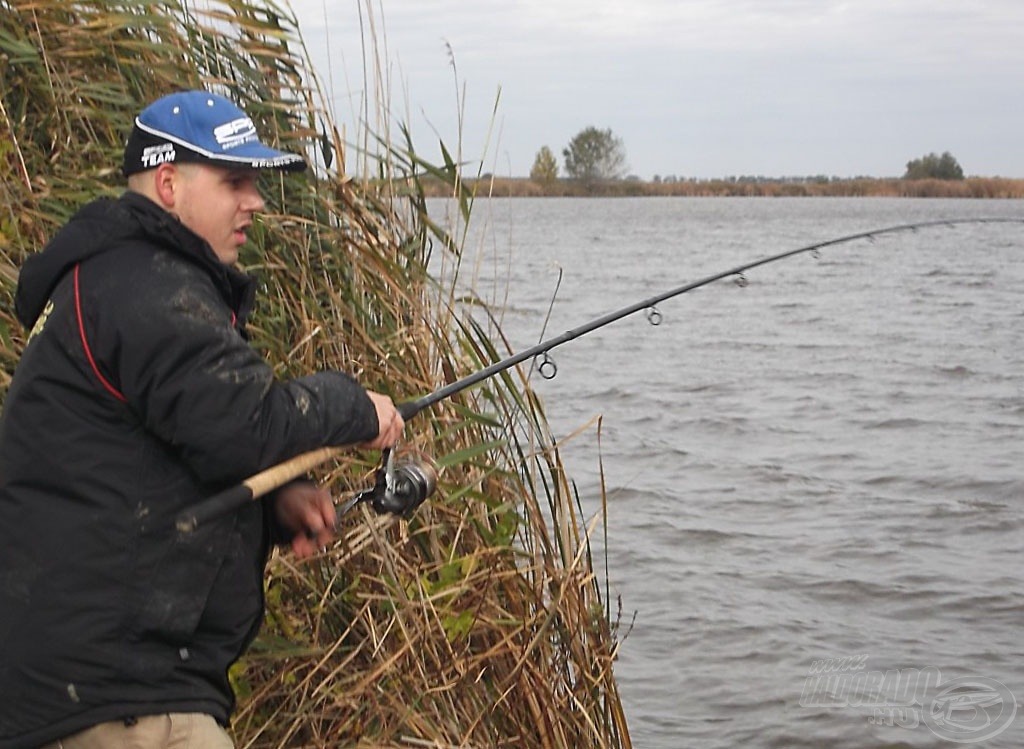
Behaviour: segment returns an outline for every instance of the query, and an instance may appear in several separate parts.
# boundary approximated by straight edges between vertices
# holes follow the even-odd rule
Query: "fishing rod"
[[[427,408],[529,359],[544,357],[537,370],[548,380],[556,375],[558,369],[548,355],[551,350],[640,311],[647,310],[649,323],[656,326],[662,319],[657,304],[731,276],[742,286],[746,285],[745,273],[758,267],[803,254],[816,254],[822,249],[863,239],[873,239],[888,234],[940,226],[952,226],[974,223],[1024,223],[1024,218],[1004,217],[975,217],[944,219],[909,223],[855,233],[782,252],[745,263],[649,297],[597,318],[485,367],[417,399],[397,404],[396,408],[404,420],[408,421]],[[327,447],[300,455],[257,474],[244,482],[203,502],[178,517],[177,526],[180,532],[190,532],[203,523],[239,508],[247,502],[260,497],[345,451],[344,447]],[[409,516],[436,488],[436,473],[432,467],[414,462],[395,465],[391,449],[382,451],[381,464],[376,473],[374,487],[355,495],[338,508],[338,517],[362,502],[367,502],[378,512]]]
[[[642,310],[648,310],[648,320],[655,326],[661,323],[661,313],[656,309],[659,303],[720,280],[734,276],[741,285],[746,285],[744,273],[755,268],[801,254],[817,252],[824,248],[861,239],[872,239],[885,234],[937,226],[952,226],[965,223],[1024,223],[1024,218],[962,218],[911,223],[856,233],[783,252],[746,263],[655,295],[595,319],[484,368],[418,399],[398,404],[397,409],[404,420],[408,420],[424,409],[528,359],[544,356],[557,347]],[[553,378],[558,370],[551,360],[546,358],[537,369],[547,379]]]

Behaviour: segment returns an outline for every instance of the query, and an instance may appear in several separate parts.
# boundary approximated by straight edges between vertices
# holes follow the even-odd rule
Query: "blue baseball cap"
[[[218,166],[299,171],[307,166],[300,155],[274,149],[260,142],[253,121],[245,112],[223,96],[200,90],[192,90],[175,93],[161,98],[146,107],[136,119],[125,149],[122,170],[125,176],[155,168],[165,162],[207,163]]]

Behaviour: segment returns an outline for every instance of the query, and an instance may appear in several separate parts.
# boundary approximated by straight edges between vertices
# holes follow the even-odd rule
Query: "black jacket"
[[[130,192],[118,200],[99,200],[83,208],[42,252],[24,263],[15,302],[19,319],[33,330],[8,393],[0,423],[0,749],[37,746],[106,720],[164,712],[200,711],[226,723],[234,703],[226,672],[256,634],[263,612],[262,579],[270,535],[269,514],[261,501],[185,536],[176,532],[174,520],[180,511],[274,464],[307,450],[371,439],[378,428],[374,407],[363,389],[344,373],[326,372],[281,384],[243,337],[254,286],[247,276],[220,263],[208,245],[148,199]]]

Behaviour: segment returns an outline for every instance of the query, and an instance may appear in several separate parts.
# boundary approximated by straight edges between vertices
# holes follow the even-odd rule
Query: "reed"
[[[463,226],[471,219],[473,200],[454,161],[435,167],[421,159],[401,127],[359,132],[354,155],[369,167],[353,180],[344,171],[350,150],[308,64],[297,22],[287,7],[270,1],[148,2],[133,0],[0,0],[0,395],[5,392],[25,339],[11,304],[19,266],[82,204],[98,195],[120,193],[119,157],[135,111],[158,95],[187,86],[210,86],[235,98],[281,146],[305,151],[317,167],[301,175],[276,175],[264,184],[268,214],[254,227],[241,263],[261,279],[262,292],[252,328],[253,340],[282,377],[331,366],[355,373],[366,385],[405,401],[506,355],[508,347],[482,300],[457,290],[461,231],[444,229],[426,213],[424,177],[444,182]],[[612,671],[620,637],[594,570],[587,533],[604,518],[585,519],[548,430],[544,411],[522,372],[513,370],[438,405],[409,424],[404,450],[433,456],[440,469],[439,491],[409,523],[362,510],[346,517],[341,540],[320,557],[302,564],[278,554],[270,562],[265,626],[250,652],[230,674],[241,703],[232,729],[239,747],[427,746],[501,747],[630,746],[629,734]],[[340,492],[366,487],[378,456],[356,452],[320,472]],[[439,253],[449,271],[443,284],[426,272],[431,253]]]

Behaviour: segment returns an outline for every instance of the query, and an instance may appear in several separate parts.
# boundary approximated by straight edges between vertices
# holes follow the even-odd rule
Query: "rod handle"
[[[191,533],[201,524],[209,522],[240,508],[248,502],[259,498],[342,452],[344,448],[326,447],[299,455],[254,475],[243,482],[199,503],[192,508],[181,513],[176,520],[176,526],[180,533]],[[411,419],[431,402],[426,398],[396,404],[396,408],[405,422]]]
[[[248,502],[259,498],[343,452],[345,448],[335,447],[326,447],[301,454],[254,475],[243,482],[201,502],[180,514],[176,520],[176,526],[180,533],[190,533],[200,525],[239,509]]]
[[[201,525],[231,512],[243,506],[254,498],[252,490],[243,482],[199,503],[192,508],[179,514],[176,520],[176,527],[180,533],[190,533],[194,531]]]

